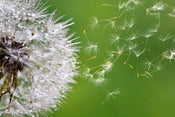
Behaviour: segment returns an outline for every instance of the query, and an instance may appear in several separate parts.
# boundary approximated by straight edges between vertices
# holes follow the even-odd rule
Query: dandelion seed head
[[[0,73],[4,77],[2,77],[0,82],[1,86],[1,95],[0,114],[2,115],[21,116],[25,115],[34,116],[34,115],[38,116],[38,113],[44,113],[44,111],[50,111],[50,108],[57,108],[57,103],[62,104],[61,99],[65,98],[66,93],[70,88],[69,83],[74,83],[73,77],[77,74],[76,69],[77,69],[76,54],[78,50],[72,42],[71,39],[73,35],[67,37],[68,26],[73,24],[70,20],[63,22],[58,23],[59,17],[56,21],[54,18],[55,11],[51,14],[47,13],[47,6],[41,3],[40,0],[34,1],[36,0],[1,0],[0,3],[0,53],[1,59],[0,63],[2,69]],[[11,68],[15,69],[15,72],[11,72]],[[17,87],[13,84],[17,82]],[[12,98],[10,102],[9,101],[10,96]],[[7,83],[5,82],[9,79]]]

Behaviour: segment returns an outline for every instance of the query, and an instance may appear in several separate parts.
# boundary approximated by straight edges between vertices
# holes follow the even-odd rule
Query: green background
[[[148,79],[144,78],[137,78],[134,72],[129,69],[125,66],[121,65],[115,65],[111,72],[107,73],[107,82],[102,86],[98,87],[93,84],[86,79],[82,77],[76,78],[78,84],[73,85],[73,89],[71,94],[66,98],[66,103],[61,106],[58,111],[54,112],[53,114],[49,114],[50,117],[113,117],[175,117],[175,68],[173,63],[170,65],[164,66],[163,70],[155,74],[153,78]],[[50,11],[57,9],[58,16],[65,15],[64,20],[66,19],[73,18],[75,23],[71,28],[70,26],[71,32],[76,32],[76,36],[80,36],[79,41],[85,42],[81,46],[87,45],[82,31],[86,29],[89,23],[89,19],[94,16],[100,18],[107,18],[115,16],[115,10],[111,8],[102,6],[99,4],[106,3],[115,4],[117,0],[49,0],[49,4],[51,4]],[[97,40],[100,38],[101,42],[104,42],[103,47],[99,48],[101,49],[108,48],[105,44],[105,35],[87,29],[88,39],[92,41]],[[118,96],[117,94],[115,101],[110,97],[109,101],[102,105],[102,103],[109,91],[112,91],[119,88],[121,92]],[[80,55],[80,60],[84,60],[87,57],[85,53],[81,52]],[[103,58],[103,54],[101,52],[101,58],[98,58],[100,62]],[[91,61],[84,64],[92,65]],[[169,2],[174,4],[173,2],[169,0]],[[173,28],[169,30],[174,30]]]

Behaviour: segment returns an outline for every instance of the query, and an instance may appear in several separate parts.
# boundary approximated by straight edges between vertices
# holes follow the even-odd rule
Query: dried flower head
[[[43,111],[50,111],[50,108],[56,108],[56,104],[61,103],[61,99],[63,98],[70,87],[68,84],[74,82],[73,78],[76,74],[76,51],[78,51],[74,45],[77,43],[72,43],[71,36],[67,36],[68,31],[67,27],[72,24],[70,20],[63,22],[58,23],[59,18],[56,20],[54,20],[54,12],[50,14],[46,12],[47,7],[38,0],[0,0],[0,100],[1,98],[0,107],[0,115],[20,116],[27,115],[31,116],[38,115],[37,113],[43,113]]]

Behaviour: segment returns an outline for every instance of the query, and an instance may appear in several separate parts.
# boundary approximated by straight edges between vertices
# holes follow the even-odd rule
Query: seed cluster
[[[12,37],[11,39],[7,36],[8,37],[4,37],[0,38],[0,65],[3,70],[3,73],[9,73],[11,72],[10,69],[13,68],[17,71],[21,71],[23,70],[26,65],[27,67],[27,60],[29,56],[26,49],[24,49],[25,44],[15,41]]]
[[[15,41],[16,40],[12,37],[7,36],[5,37],[1,37],[0,40],[0,78],[1,80],[4,76],[5,78],[0,90],[0,99],[4,94],[9,93],[10,93],[10,98],[9,105],[11,102],[13,94],[16,89],[17,85],[17,75],[18,71],[23,71],[24,67],[26,67],[27,66],[28,58],[29,57],[26,49],[24,49],[25,44]]]

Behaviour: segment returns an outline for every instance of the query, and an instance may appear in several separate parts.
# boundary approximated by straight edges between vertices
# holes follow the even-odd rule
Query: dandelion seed
[[[113,91],[108,93],[103,102],[101,103],[103,104],[107,103],[110,99],[111,97],[114,101],[116,99],[116,95],[120,94],[120,90],[118,89],[117,89]]]
[[[145,76],[149,77],[153,77],[153,76],[150,72],[146,71],[145,72]]]
[[[164,57],[165,59],[169,59],[170,60],[175,59],[174,57],[175,55],[175,50],[170,50],[169,52],[165,53],[164,52]]]
[[[108,27],[112,28],[113,30],[115,27],[115,21],[111,20],[106,20],[108,23],[104,26],[103,30],[104,30]]]
[[[111,21],[110,20],[111,28],[115,28],[115,21]]]
[[[112,61],[107,61],[106,64],[103,65],[102,69],[106,72],[110,71],[113,65],[114,64],[110,62]]]
[[[93,77],[94,76],[90,73],[91,69],[90,68],[86,68],[86,70],[83,70],[85,71],[81,74],[86,78],[92,79]]]
[[[111,44],[115,44],[114,43],[119,41],[120,40],[120,36],[116,35],[112,35],[111,38]]]
[[[114,58],[114,54],[113,51],[109,51],[107,52],[108,54],[108,59],[110,60]]]
[[[130,41],[134,40],[138,38],[138,35],[136,33],[132,33],[128,38],[127,40],[131,40]]]
[[[157,25],[153,28],[149,29],[149,32],[156,33],[158,30],[160,26],[158,25]]]
[[[85,36],[86,34],[86,30],[84,28],[83,33]]]
[[[124,51],[122,48],[121,51],[120,49],[117,53],[119,54],[120,57]]]
[[[92,29],[99,28],[99,22],[97,18],[98,17],[92,17],[90,20],[91,24],[91,27]]]
[[[172,17],[175,17],[175,9],[173,9],[168,15]]]
[[[152,62],[151,62],[147,60],[145,63],[147,71],[148,70],[149,71],[152,65]]]
[[[135,22],[134,23],[134,19],[132,19],[127,23],[127,27],[132,28],[133,27]]]
[[[93,78],[89,80],[94,83],[95,86],[99,87],[105,84],[106,80],[105,78],[99,77],[97,79]]]
[[[128,48],[130,51],[136,48],[138,45],[133,43],[130,43],[128,46]]]
[[[124,8],[126,5],[126,3],[124,2],[120,2],[118,6],[119,10]]]
[[[104,78],[106,72],[103,68],[103,67],[101,69],[95,72],[95,74],[96,74],[98,78]],[[102,66],[104,65],[100,65]]]
[[[105,3],[100,5],[105,6],[116,7],[118,5],[114,5],[106,4]]]
[[[124,30],[127,28],[127,21],[125,20],[123,24],[123,25],[120,26],[119,29]]]
[[[29,116],[39,116],[38,112],[43,116],[48,116],[44,114],[44,113],[52,108],[57,109],[57,100],[59,100],[59,104],[61,104],[63,98],[65,98],[66,93],[70,88],[69,83],[74,83],[73,77],[78,73],[76,71],[77,67],[76,56],[77,58],[76,52],[79,50],[75,48],[76,43],[72,43],[71,39],[73,35],[66,37],[68,31],[67,27],[73,24],[70,20],[64,22],[58,23],[59,18],[55,20],[53,19],[55,12],[51,14],[47,13],[47,6],[39,1],[41,0],[1,0],[0,3],[0,66],[0,74],[1,78],[0,85],[1,86],[0,93],[1,102],[0,107],[0,114],[3,116],[11,116],[16,117],[28,115]]]
[[[142,76],[140,77],[145,77],[146,76],[145,72],[144,74],[138,74],[137,77]]]
[[[159,71],[163,69],[160,63],[156,65],[155,64],[156,71]]]
[[[164,42],[164,41],[168,41],[167,40],[172,38],[173,36],[169,34],[167,34],[164,36],[161,35],[157,38],[160,40]]]
[[[149,38],[154,35],[153,34],[152,32],[146,32],[144,35],[145,38]]]
[[[133,3],[136,5],[138,5],[142,3],[138,0],[133,0]]]
[[[143,51],[141,50],[133,50],[133,52],[137,58],[143,54]]]
[[[156,11],[160,11],[165,9],[165,4],[161,2],[157,2],[151,9]]]
[[[89,42],[88,46],[83,50],[87,51],[88,55],[89,54],[92,52],[97,53],[98,45],[96,44],[90,44]]]
[[[111,18],[114,20],[118,19],[118,17],[116,16]]]
[[[103,6],[109,6],[109,4],[100,4]]]

